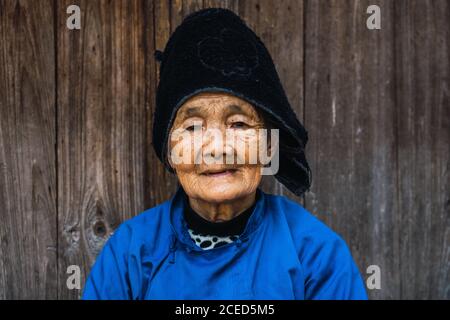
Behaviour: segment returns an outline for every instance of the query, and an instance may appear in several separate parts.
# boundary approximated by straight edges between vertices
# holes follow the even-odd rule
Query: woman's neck
[[[256,191],[246,196],[236,199],[231,202],[213,203],[207,202],[201,199],[189,198],[189,203],[192,209],[200,215],[205,219],[214,222],[222,222],[230,220],[237,216],[253,205],[255,201],[256,197]]]

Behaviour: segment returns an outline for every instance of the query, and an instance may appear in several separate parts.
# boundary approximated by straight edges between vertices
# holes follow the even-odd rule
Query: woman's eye
[[[246,128],[249,126],[246,123],[242,122],[238,121],[240,122],[235,122],[230,125],[232,126],[230,127],[239,129]]]
[[[201,130],[202,128],[202,126],[200,125],[191,125],[187,127],[184,129],[188,131]]]

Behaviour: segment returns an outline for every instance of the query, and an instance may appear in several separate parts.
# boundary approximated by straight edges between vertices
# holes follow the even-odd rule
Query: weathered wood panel
[[[381,269],[381,290],[370,290],[371,298],[399,298],[399,216],[397,198],[396,151],[394,71],[393,1],[307,1],[305,40],[306,127],[310,130],[310,143],[307,149],[313,172],[313,188],[306,196],[307,208],[324,221],[344,238],[348,244],[363,276],[368,265],[378,265]],[[366,8],[374,3],[382,8],[382,30],[369,30],[366,26]]]
[[[146,109],[148,113],[145,131],[147,136],[146,145],[148,148],[146,152],[147,159],[145,173],[146,183],[145,196],[149,201],[145,201],[145,207],[149,208],[171,197],[175,192],[178,185],[177,179],[175,175],[168,172],[160,162],[155,153],[152,146],[152,127],[156,96],[155,94],[157,85],[159,81],[159,64],[154,58],[154,50],[163,50],[171,32],[171,26],[170,21],[171,11],[170,0],[153,1],[153,8],[148,2],[146,10],[153,10],[153,24],[148,26],[147,31],[147,35],[152,33],[153,41],[147,45],[145,66],[146,68],[146,82],[150,84],[147,89]]]
[[[190,14],[190,13],[194,12],[203,8],[203,0],[172,0],[171,3],[171,12],[170,19],[171,25],[171,32],[173,32],[178,25],[182,22],[183,18]]]
[[[450,299],[450,179],[449,174],[450,140],[450,2],[445,0],[427,1],[420,0],[410,1],[403,0],[395,3],[396,71],[397,122],[398,132],[397,146],[398,150],[398,217],[397,226],[400,231],[400,270],[399,297],[409,299]]]
[[[58,132],[59,230],[60,237],[59,250],[60,283],[59,290],[61,298],[76,298],[80,292],[67,290],[65,269],[70,265],[81,265],[85,275],[111,232],[123,221],[141,212],[146,206],[161,201],[151,197],[158,194],[159,182],[155,180],[148,186],[147,174],[154,177],[156,161],[149,168],[148,159],[150,147],[147,134],[150,118],[150,105],[147,99],[153,99],[153,85],[145,73],[152,69],[153,25],[152,1],[58,1]],[[78,4],[82,9],[82,30],[68,30],[65,26],[66,18],[65,9],[70,4]]]
[[[56,250],[56,202],[55,121],[55,54],[53,1],[0,1],[0,205],[0,299],[53,299],[57,297],[56,284],[57,263]]]
[[[238,0],[203,0],[204,8],[224,8],[232,10],[234,12],[239,14],[239,5],[240,1]]]

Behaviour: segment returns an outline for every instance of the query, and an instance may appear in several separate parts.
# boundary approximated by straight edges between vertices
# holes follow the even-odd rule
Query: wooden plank
[[[325,222],[346,240],[364,278],[368,265],[378,265],[381,269],[381,290],[369,290],[370,298],[399,298],[399,228],[399,213],[397,203],[395,111],[393,15],[394,9],[392,1],[339,0],[329,1],[307,1],[305,36],[305,79],[306,99],[305,104],[306,126],[310,133],[310,142],[306,150],[311,163],[313,181],[312,189],[306,196],[306,207]],[[370,30],[366,28],[367,7],[374,4],[382,8],[382,30]]]
[[[406,299],[450,299],[450,186],[449,182],[450,134],[450,64],[450,3],[444,0],[435,1],[403,1],[395,2],[395,17],[396,55],[398,150],[399,202],[401,235],[400,252],[401,271],[400,297]]]
[[[55,93],[54,62],[55,54],[53,1],[1,1],[0,6],[0,201],[2,205],[0,215],[0,299],[53,299],[57,297],[56,217],[55,122]]]
[[[171,5],[171,32],[173,32],[177,26],[181,23],[184,18],[191,13],[199,10],[203,8],[203,0],[172,0]]]
[[[164,167],[157,157],[151,145],[152,137],[153,114],[155,109],[156,94],[156,90],[159,79],[159,64],[152,57],[152,63],[146,63],[147,69],[146,74],[148,83],[152,85],[149,87],[148,98],[146,102],[148,111],[150,109],[150,117],[146,120],[147,130],[147,139],[150,150],[148,152],[147,168],[146,193],[149,196],[150,202],[146,204],[146,207],[151,207],[169,198],[175,193],[178,183],[176,175],[168,172]],[[154,32],[154,39],[155,47],[149,47],[151,54],[156,49],[163,51],[169,38],[171,31],[171,0],[154,1],[154,24],[147,32]]]
[[[153,85],[147,81],[146,70],[154,70],[153,63],[154,33],[147,31],[153,28],[153,8],[152,1],[137,0],[133,1],[57,1],[58,23],[58,158],[59,198],[59,265],[60,273],[59,298],[79,298],[80,291],[66,289],[66,269],[70,264],[79,265],[83,272],[82,284],[97,255],[110,234],[122,221],[139,213],[152,203],[159,201],[146,194],[150,190],[158,190],[159,181],[149,181],[145,176],[154,169],[148,165],[151,148],[148,136],[151,103],[148,99],[153,99]],[[69,30],[65,27],[66,9],[69,4],[78,4],[82,12],[82,30]]]
[[[239,0],[204,0],[203,3],[204,8],[224,8],[229,9],[237,13],[239,12]]]
[[[291,0],[280,2],[265,0],[239,1],[239,14],[256,33],[262,40],[268,49],[272,57],[289,100],[300,121],[303,122],[304,112],[303,87],[304,89],[303,76],[303,1]],[[272,177],[264,177],[262,186],[264,191],[276,194],[284,194],[290,198],[303,202],[303,197],[299,198],[292,193]]]

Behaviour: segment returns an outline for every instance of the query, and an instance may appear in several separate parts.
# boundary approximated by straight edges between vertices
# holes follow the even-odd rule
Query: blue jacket
[[[185,193],[180,186],[172,198],[121,224],[104,246],[91,271],[84,288],[82,299],[314,299],[367,299],[365,288],[358,269],[344,240],[297,203],[285,197],[268,194],[257,188],[260,196],[243,232],[238,240],[220,247],[207,250],[200,249],[189,236],[187,226],[183,216]]]

